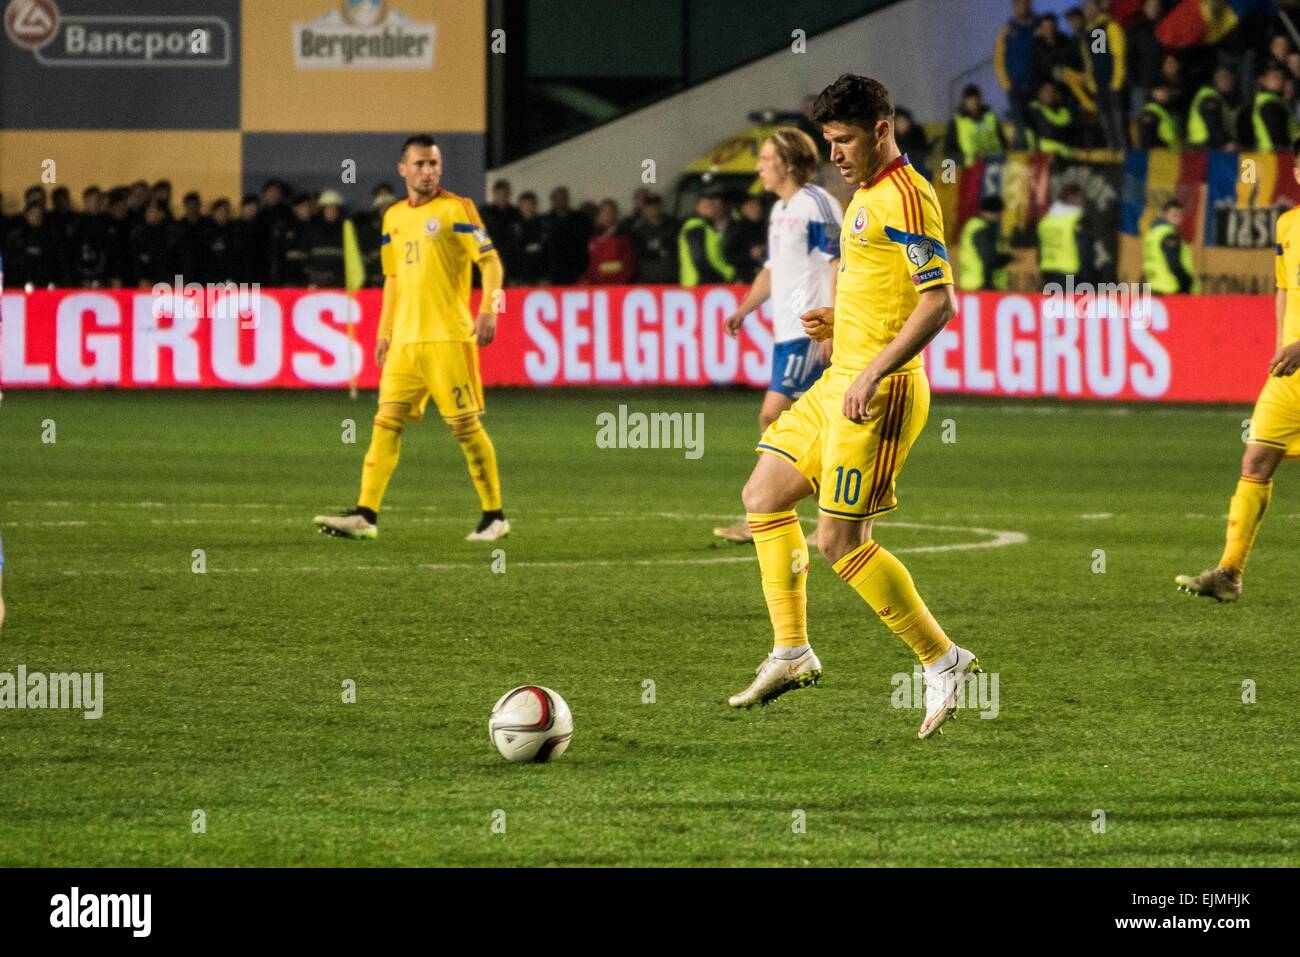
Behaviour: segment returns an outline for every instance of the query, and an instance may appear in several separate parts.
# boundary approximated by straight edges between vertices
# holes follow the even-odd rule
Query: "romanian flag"
[[[1121,228],[1124,233],[1140,237],[1160,213],[1166,201],[1176,198],[1183,204],[1186,214],[1180,233],[1186,241],[1193,242],[1196,235],[1202,203],[1200,184],[1206,180],[1207,154],[1203,151],[1186,151],[1129,149],[1125,154],[1124,179],[1121,202]]]
[[[1156,26],[1156,37],[1166,50],[1216,44],[1238,25],[1239,18],[1233,4],[1226,0],[1182,0],[1163,17]]]
[[[1293,174],[1294,156],[1290,153],[1264,153],[1249,152],[1241,154],[1209,153],[1206,171],[1207,213],[1204,234],[1205,245],[1213,245],[1216,240],[1213,211],[1220,208],[1261,208],[1300,205],[1300,188]]]
[[[1004,157],[978,160],[972,165],[962,170],[958,183],[955,233],[959,235],[966,222],[978,213],[980,203],[988,195],[999,195],[1005,203],[1003,226],[1004,233],[1015,238],[1022,230],[1033,229],[1051,204],[1050,176],[1052,165],[1052,155],[1040,152],[1011,152]]]

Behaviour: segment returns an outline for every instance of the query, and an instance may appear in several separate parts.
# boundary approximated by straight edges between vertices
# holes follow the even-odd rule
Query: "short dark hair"
[[[408,149],[412,146],[418,146],[426,148],[430,148],[437,145],[435,140],[431,135],[424,133],[418,133],[410,136],[403,142],[399,157],[404,158]]]
[[[1073,198],[1084,199],[1085,195],[1083,188],[1076,183],[1072,183],[1065,186],[1060,193],[1060,199],[1065,200]]]
[[[182,200],[183,204],[189,204],[190,202],[201,203],[201,199],[200,194],[196,191],[189,191],[184,196]]]
[[[243,196],[240,203],[241,207],[250,203],[254,203],[255,204],[260,203],[260,198],[258,194],[254,193],[243,194]]]
[[[843,74],[819,94],[813,106],[812,119],[821,125],[829,122],[844,123],[869,128],[881,119],[894,120],[894,107],[888,91],[880,82],[872,78],[851,74]]]
[[[229,210],[231,206],[230,201],[226,198],[219,198],[211,204],[210,209],[214,211],[219,208],[225,208]]]
[[[511,185],[509,181],[505,179],[497,179],[492,186],[492,192],[501,189],[510,189]]]
[[[1176,198],[1171,198],[1165,202],[1162,208],[1163,213],[1173,209],[1184,209],[1183,204]]]
[[[531,190],[527,190],[519,195],[518,199],[521,203],[527,200],[531,200],[533,202],[537,202],[538,200],[536,193]]]

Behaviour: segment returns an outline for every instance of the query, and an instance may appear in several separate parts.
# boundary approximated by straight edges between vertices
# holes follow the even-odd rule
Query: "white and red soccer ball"
[[[540,763],[555,760],[568,748],[573,732],[573,719],[568,705],[558,693],[544,686],[524,685],[513,689],[501,697],[493,708],[489,721],[489,731],[492,742],[508,761],[519,763],[529,762]]]

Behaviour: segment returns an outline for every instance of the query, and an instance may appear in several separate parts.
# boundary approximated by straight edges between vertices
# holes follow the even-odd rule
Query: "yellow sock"
[[[1219,566],[1233,571],[1240,575],[1244,569],[1271,498],[1273,485],[1272,480],[1261,480],[1243,476],[1239,480],[1230,504],[1225,548]]]
[[[936,662],[948,652],[952,644],[921,598],[906,567],[893,555],[873,541],[869,541],[835,562],[834,569],[876,612],[884,623],[912,648],[922,663],[926,665]]]
[[[747,518],[758,556],[763,590],[774,632],[774,647],[794,647],[808,643],[806,617],[806,582],[809,565],[807,545],[796,511],[776,513],[748,513]]]
[[[478,494],[483,511],[496,511],[502,509],[500,483],[495,450],[492,441],[477,418],[467,422],[451,424],[451,428],[465,455],[471,479]]]
[[[404,427],[402,420],[387,416],[376,416],[370,445],[364,460],[360,494],[357,505],[378,512],[388,484],[399,458],[401,437]]]

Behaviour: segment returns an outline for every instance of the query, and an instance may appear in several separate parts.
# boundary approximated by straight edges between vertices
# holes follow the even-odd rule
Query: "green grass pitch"
[[[335,394],[8,393],[0,413],[0,512],[8,618],[0,638],[0,670],[104,672],[104,717],[93,722],[72,711],[0,711],[0,865],[884,865],[1286,865],[1300,853],[1300,677],[1292,652],[1300,613],[1300,470],[1284,465],[1239,605],[1220,605],[1176,593],[1171,578],[1216,560],[1248,410],[1002,403],[941,396],[900,480],[900,509],[881,522],[875,537],[903,558],[942,624],[1000,678],[997,718],[967,712],[936,741],[916,740],[919,710],[893,707],[893,676],[912,672],[912,656],[818,557],[809,580],[810,628],[827,673],[823,685],[745,714],[728,711],[724,698],[747,683],[771,640],[751,549],[711,547],[710,527],[739,513],[739,489],[752,463],[757,396],[698,392],[497,392],[490,393],[487,423],[498,449],[512,530],[502,573],[493,572],[492,546],[463,542],[479,512],[458,449],[436,420],[409,428],[376,543],[330,540],[311,529],[311,514],[352,505],[374,405]],[[488,742],[486,715],[499,694],[520,683],[545,683],[567,697],[577,722],[572,748],[552,766],[508,766]],[[597,449],[596,416],[618,408],[705,413],[705,452]],[[937,549],[994,541],[993,532],[1018,532],[1026,540],[998,547]],[[357,421],[356,445],[341,441],[345,418]],[[207,573],[193,573],[194,549],[205,551]],[[193,811],[204,811],[207,833],[193,833]],[[356,682],[356,703],[341,700],[347,679]],[[1256,703],[1243,703],[1245,681],[1256,682]]]

